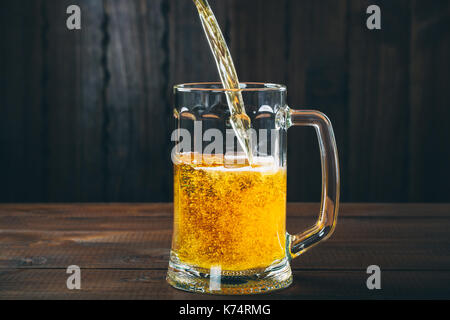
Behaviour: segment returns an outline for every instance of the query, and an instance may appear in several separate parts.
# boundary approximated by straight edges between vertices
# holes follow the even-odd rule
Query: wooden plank
[[[294,109],[317,109],[327,114],[333,123],[339,151],[341,177],[347,177],[347,94],[346,27],[347,5],[345,1],[310,1],[290,1],[286,10],[289,14],[287,21],[286,32],[289,32],[287,39],[289,46],[286,53],[287,65],[288,104]],[[288,155],[288,201],[319,201],[321,193],[321,175],[319,149],[315,132],[312,128],[291,128],[289,132]],[[346,180],[342,178],[342,188],[343,201],[346,199]],[[269,38],[268,43],[274,40]]]
[[[109,205],[0,205],[0,268],[61,268],[71,264],[92,268],[166,268],[168,259],[172,232],[171,204]],[[376,264],[387,270],[450,270],[450,244],[448,234],[450,211],[450,205],[417,205],[416,209],[411,205],[380,205],[344,204],[336,230],[332,238],[293,262],[293,268],[300,270],[319,268],[346,270],[364,270],[368,265]],[[288,208],[288,232],[299,232],[311,224],[318,205],[290,204]]]
[[[45,129],[43,105],[42,84],[45,80],[45,73],[43,67],[43,55],[45,43],[44,35],[46,22],[42,14],[42,1],[2,1],[0,15],[0,74],[0,202],[25,201],[44,201],[44,184],[45,178],[43,171],[45,159],[43,153],[44,149],[43,134]]]
[[[82,29],[81,29],[79,66],[80,70],[80,96],[78,139],[79,147],[77,151],[77,166],[79,174],[79,195],[75,201],[104,201],[105,174],[105,157],[103,145],[104,131],[104,106],[103,96],[106,79],[105,69],[102,63],[105,54],[104,47],[106,40],[106,33],[104,29],[105,17],[102,1],[78,0],[77,2],[82,11]]]
[[[7,268],[63,268],[73,264],[86,268],[106,268],[163,269],[167,268],[172,235],[172,230],[169,221],[164,221],[160,230],[131,231],[127,230],[103,231],[67,231],[59,232],[14,230],[14,231],[0,231],[0,269]],[[293,261],[293,268],[297,270],[323,269],[330,270],[364,270],[371,264],[381,265],[386,270],[450,270],[450,242],[445,239],[445,227],[448,231],[448,222],[440,229],[433,224],[420,222],[428,230],[426,234],[413,237],[409,235],[417,230],[408,225],[406,228],[388,229],[384,237],[374,230],[386,227],[387,223],[366,222],[357,235],[348,231],[361,225],[358,221],[343,221],[332,238]],[[399,236],[394,237],[395,232],[400,232]],[[156,224],[154,220],[147,224]],[[369,229],[369,224],[375,226]],[[388,235],[390,240],[385,240]]]
[[[236,69],[241,82],[247,81],[251,82],[286,83],[286,49],[283,45],[290,41],[287,37],[285,22],[288,18],[287,7],[287,1],[268,1],[250,0],[244,1],[234,0],[226,2],[230,9],[228,22],[230,31],[230,46]]]
[[[378,1],[382,11],[382,30],[369,30],[366,26],[366,10],[372,1],[351,1],[349,37],[349,108],[350,128],[348,138],[350,142],[349,177],[350,199],[358,199],[358,201],[406,201],[408,180],[407,164],[408,141],[409,65],[410,13],[410,1]]]
[[[106,1],[108,39],[106,63],[109,80],[106,93],[105,115],[107,119],[105,136],[107,169],[105,174],[106,180],[106,199],[120,201],[165,201],[170,199],[169,189],[170,181],[166,175],[170,171],[167,117],[170,112],[166,103],[166,94],[167,80],[165,55],[169,54],[165,51],[166,31],[163,1],[137,1]]]
[[[197,82],[220,81],[217,69],[200,21],[195,5],[192,1],[185,1],[169,0],[169,28],[170,32],[169,36],[170,64],[170,74],[169,83],[170,87],[178,83]],[[228,38],[226,25],[227,15],[227,7],[221,0],[211,0],[209,3],[221,27],[224,37]]]
[[[409,173],[410,181],[409,200],[437,202],[448,201],[449,198],[447,188],[450,177],[450,169],[448,164],[450,156],[449,142],[450,138],[450,132],[448,122],[450,115],[449,103],[450,99],[450,91],[448,90],[450,63],[448,58],[450,54],[450,3],[446,1],[435,1],[431,2],[413,1],[411,13],[411,40],[410,97],[411,101],[410,114],[411,121],[409,135],[410,139],[409,152],[410,162]]]
[[[74,1],[59,1],[53,0],[45,2],[45,12],[48,22],[46,58],[45,106],[46,112],[46,149],[45,153],[46,161],[45,174],[47,178],[46,199],[52,201],[73,201],[100,200],[103,189],[102,136],[102,97],[103,75],[101,62],[102,56],[102,26],[103,8],[100,2],[94,3],[90,1],[77,1],[82,13],[81,20],[81,30],[67,30],[66,21],[68,17],[66,10]]]
[[[72,3],[67,0],[62,1],[52,0],[45,2],[45,13],[48,25],[47,34],[47,44],[45,60],[47,78],[44,90],[46,105],[46,123],[45,140],[46,146],[45,155],[46,159],[44,175],[46,176],[46,200],[51,201],[68,201],[79,198],[79,170],[77,158],[78,150],[79,116],[81,91],[80,70],[80,48],[81,33],[77,31],[71,31],[67,29],[66,24],[67,15],[66,8]]]
[[[24,219],[59,218],[64,219],[72,217],[82,217],[89,218],[94,220],[103,218],[108,219],[112,217],[119,217],[124,218],[141,216],[158,218],[173,217],[173,203],[167,203],[83,203],[73,204],[35,203],[29,204],[21,203],[19,204],[11,203],[9,204],[0,204],[0,217],[4,219],[8,219],[8,223],[2,226],[6,226],[20,218]],[[341,203],[339,210],[339,219],[355,217],[356,218],[379,218],[402,219],[425,218],[429,219],[450,217],[450,204],[438,203],[434,204],[422,203],[395,204],[371,203]],[[289,202],[287,205],[287,216],[291,218],[299,218],[314,219],[319,211],[320,204],[316,203],[295,203]]]
[[[157,299],[224,299],[318,299],[443,299],[447,299],[450,294],[450,290],[447,285],[450,280],[450,272],[404,271],[383,271],[382,276],[382,290],[368,290],[366,286],[367,275],[365,271],[300,271],[294,272],[294,282],[289,288],[266,295],[238,296],[217,296],[188,293],[177,290],[169,286],[165,281],[166,270],[82,270],[81,290],[68,290],[66,286],[67,275],[64,269],[49,269],[45,270],[0,270],[0,299],[7,299]]]

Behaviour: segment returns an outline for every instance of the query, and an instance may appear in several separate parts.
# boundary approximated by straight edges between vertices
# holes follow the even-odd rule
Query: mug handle
[[[288,107],[286,117],[286,124],[287,128],[294,126],[311,126],[315,128],[318,137],[321,159],[322,183],[322,197],[319,218],[315,224],[307,230],[301,233],[294,235],[288,235],[290,257],[294,258],[302,254],[309,249],[320,242],[330,237],[336,226],[339,203],[340,188],[338,156],[335,138],[331,122],[326,115],[320,112],[312,110],[293,110]]]

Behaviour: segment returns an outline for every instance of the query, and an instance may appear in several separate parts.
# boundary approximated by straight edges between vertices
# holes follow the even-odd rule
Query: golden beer
[[[272,158],[255,158],[252,167],[247,163],[237,164],[233,161],[228,163],[223,156],[211,155],[200,156],[200,161],[196,161],[193,153],[178,155],[174,165],[174,210],[173,253],[181,263],[208,269],[215,267],[231,271],[264,268],[285,257],[286,253],[285,234],[286,186],[286,170],[276,165]]]

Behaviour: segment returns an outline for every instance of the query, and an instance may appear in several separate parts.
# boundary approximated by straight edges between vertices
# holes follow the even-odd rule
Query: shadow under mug
[[[260,83],[242,83],[239,91],[242,95],[247,115],[251,121],[251,153],[253,160],[250,164],[242,150],[230,122],[230,112],[227,101],[236,91],[225,90],[220,83],[194,83],[174,86],[175,102],[174,113],[176,128],[171,139],[177,143],[171,153],[174,164],[174,226],[167,280],[173,287],[188,291],[218,294],[250,294],[267,292],[288,287],[292,283],[291,260],[330,236],[336,225],[339,202],[339,170],[336,144],[331,122],[322,112],[307,110],[291,110],[286,103],[287,90],[283,85]],[[316,130],[320,148],[322,171],[322,196],[319,216],[316,223],[306,231],[291,236],[286,231],[287,129],[292,126],[313,126]]]

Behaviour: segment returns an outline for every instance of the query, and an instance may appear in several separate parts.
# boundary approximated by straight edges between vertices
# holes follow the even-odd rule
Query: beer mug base
[[[275,291],[289,287],[293,279],[289,261],[285,258],[264,269],[258,270],[232,271],[223,271],[218,268],[205,269],[187,265],[180,263],[172,254],[166,279],[170,285],[177,289],[192,292],[225,295],[236,295],[259,294]]]

